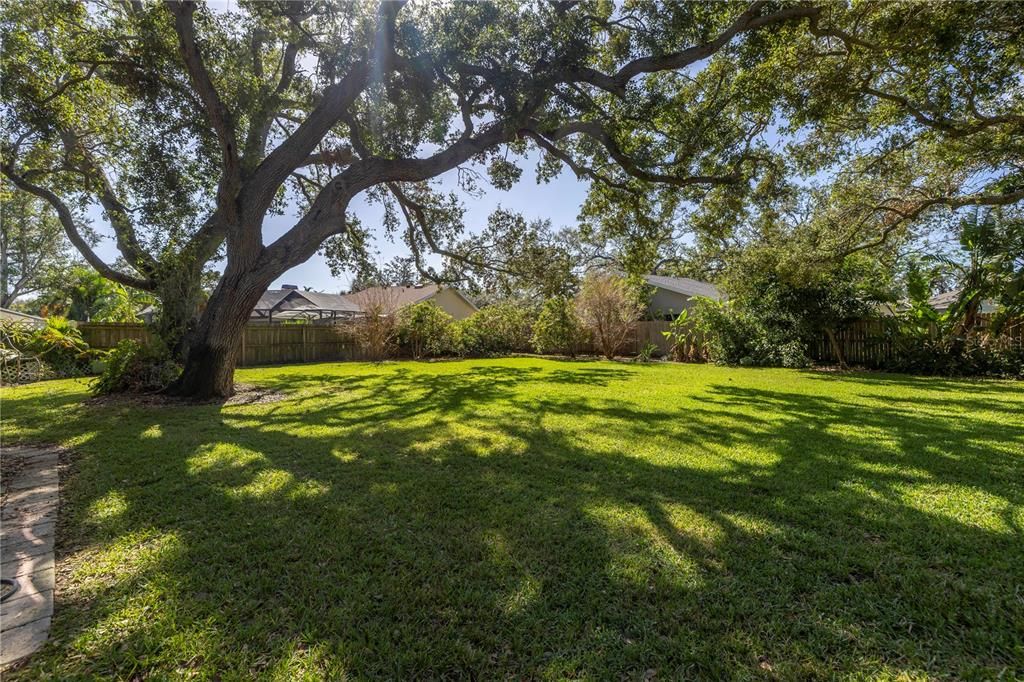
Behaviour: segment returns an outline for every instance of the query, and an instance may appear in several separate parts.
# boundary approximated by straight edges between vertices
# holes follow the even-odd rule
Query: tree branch
[[[203,105],[204,111],[220,143],[226,175],[238,181],[240,171],[235,130],[233,117],[221,99],[213,83],[204,63],[196,41],[193,15],[196,9],[196,3],[191,0],[166,0],[165,5],[174,16],[174,27],[178,36],[179,50],[194,88]]]
[[[142,271],[149,273],[156,267],[156,259],[139,244],[133,221],[127,208],[119,199],[109,179],[75,132],[65,128],[59,131],[65,152],[65,157],[71,169],[83,176],[87,185],[93,186],[101,205],[109,218],[119,250],[132,265]],[[84,167],[74,163],[76,156],[84,163]]]
[[[387,2],[382,4],[372,53],[355,62],[343,79],[327,88],[320,101],[292,134],[269,154],[257,167],[242,193],[241,204],[246,207],[247,217],[261,218],[271,203],[277,190],[295,169],[302,165],[332,127],[339,122],[369,82],[370,62],[376,55],[393,55],[395,22],[404,2]],[[389,57],[380,65],[383,73],[393,67],[393,60]]]
[[[624,96],[627,84],[640,74],[680,69],[712,56],[739,34],[796,19],[816,17],[820,12],[819,8],[809,5],[800,5],[779,10],[764,16],[757,16],[767,3],[762,0],[757,0],[724,31],[711,41],[669,54],[637,58],[623,65],[615,74],[607,75],[589,67],[576,68],[566,73],[561,82],[583,81],[619,96]]]
[[[908,206],[906,200],[888,199],[870,208],[869,213],[887,213],[891,218],[884,224],[877,238],[854,246],[839,253],[843,257],[865,250],[884,245],[897,229],[920,216],[929,209],[938,206],[945,206],[953,210],[969,206],[1000,206],[1009,205],[1024,201],[1024,189],[1002,194],[975,194],[956,197],[935,197],[919,201]],[[894,206],[893,202],[900,202]]]
[[[93,268],[104,277],[127,286],[149,291],[153,291],[156,287],[151,279],[139,278],[116,270],[104,262],[95,252],[81,233],[69,208],[54,192],[26,180],[7,163],[3,163],[0,167],[3,173],[15,186],[44,200],[55,210],[68,238]]]

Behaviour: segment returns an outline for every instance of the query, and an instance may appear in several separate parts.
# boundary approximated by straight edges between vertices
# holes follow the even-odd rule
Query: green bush
[[[459,355],[462,353],[460,328],[451,316],[431,300],[402,308],[398,316],[398,334],[401,346],[410,352],[413,358]]]
[[[78,376],[88,372],[91,363],[98,353],[90,350],[76,327],[65,318],[58,316],[48,317],[46,326],[37,329],[18,321],[5,321],[0,327],[0,347],[24,357],[30,357],[45,363],[53,376]]]
[[[147,393],[160,391],[168,387],[180,375],[181,367],[171,359],[168,353],[157,345],[145,345],[135,340],[123,340],[113,349],[109,351],[105,359],[106,365],[102,373],[93,383],[91,387],[95,394],[127,393]]]
[[[710,359],[716,363],[755,366],[807,367],[810,363],[806,343],[784,320],[775,320],[768,322],[752,313],[729,302],[720,303],[710,299],[699,297],[695,299],[695,325],[702,335]]]
[[[535,314],[532,307],[513,302],[503,302],[485,307],[459,323],[461,330],[463,351],[468,355],[496,355],[508,353],[529,351],[531,347],[531,337]]]
[[[586,341],[586,331],[576,313],[572,300],[562,297],[557,297],[546,300],[533,329],[532,343],[537,353],[551,353],[568,355],[574,358]]]
[[[1024,348],[1005,336],[989,337],[985,334],[973,333],[963,336],[941,336],[937,338],[929,338],[918,334],[896,333],[894,358],[884,365],[884,369],[908,373],[950,376],[986,376],[1010,378],[1024,378]]]

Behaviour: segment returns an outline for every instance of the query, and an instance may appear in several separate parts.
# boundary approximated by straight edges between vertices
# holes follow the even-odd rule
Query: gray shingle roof
[[[322,312],[347,313],[357,313],[361,312],[360,308],[340,294],[328,294],[319,292],[303,291],[292,289],[272,289],[264,292],[254,308],[254,315],[258,317],[265,317],[268,311],[285,316],[286,312],[292,317],[306,313],[310,314]]]
[[[938,294],[931,297],[928,302],[931,307],[940,312],[947,310],[956,302],[961,294],[962,289],[957,289]],[[994,312],[999,308],[995,300],[987,299],[982,301],[979,307],[979,311],[983,313],[989,313]]]
[[[302,291],[297,293],[308,300],[317,308],[325,310],[344,312],[360,312],[360,308],[352,302],[346,296],[339,294],[331,294],[308,291]]]
[[[710,298],[714,300],[720,300],[722,296],[715,286],[709,283],[688,278],[648,275],[644,279],[653,286],[677,293],[689,296],[701,296]]]
[[[271,309],[283,300],[285,296],[294,290],[276,289],[267,289],[261,296],[254,309],[265,311]]]

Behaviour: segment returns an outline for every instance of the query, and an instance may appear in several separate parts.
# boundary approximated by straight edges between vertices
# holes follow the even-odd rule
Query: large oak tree
[[[434,3],[242,2],[235,13],[214,13],[206,6],[172,0],[161,4],[53,2],[34,9],[7,5],[3,11],[5,112],[14,123],[4,141],[3,172],[20,188],[52,204],[73,242],[97,270],[118,282],[157,292],[178,330],[187,330],[187,357],[177,391],[197,397],[230,394],[240,332],[259,296],[272,281],[331,242],[336,251],[363,246],[368,231],[348,214],[352,200],[362,193],[395,208],[405,223],[401,233],[417,258],[426,250],[444,254],[462,226],[428,181],[469,164],[484,164],[494,185],[506,188],[520,177],[516,161],[531,149],[543,151],[542,177],[565,167],[608,191],[639,193],[658,185],[695,200],[708,190],[741,193],[769,158],[761,136],[771,120],[771,99],[744,79],[744,70],[786,41],[809,31],[816,42],[828,38],[833,14],[842,21],[842,7],[795,3],[674,3],[542,2]],[[100,203],[129,269],[117,270],[102,261],[80,237],[69,204]],[[198,319],[191,321],[202,266],[223,249],[223,276]],[[263,238],[264,221],[288,197],[301,209],[293,225],[272,242]]]

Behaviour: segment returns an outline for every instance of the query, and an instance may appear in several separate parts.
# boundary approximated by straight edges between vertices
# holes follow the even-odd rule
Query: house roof
[[[423,286],[411,287],[400,286],[386,287],[375,286],[346,295],[347,299],[356,305],[362,307],[367,301],[383,301],[390,307],[397,309],[429,299],[439,292],[440,288],[437,284],[428,284]]]
[[[928,301],[929,305],[937,311],[944,311],[949,309],[957,300],[961,293],[962,289],[956,289],[950,291],[938,294],[931,297]],[[978,311],[984,313],[994,312],[998,307],[993,300],[987,299],[982,301]]]
[[[330,294],[308,291],[299,291],[295,289],[274,289],[263,292],[252,313],[257,317],[265,317],[269,313],[282,318],[299,318],[321,313],[360,313],[360,308],[340,294]]]
[[[342,312],[360,312],[359,307],[353,304],[346,296],[339,294],[331,294],[318,292],[306,291],[300,292],[296,291],[294,292],[312,303],[318,309]]]
[[[644,278],[650,285],[687,296],[701,296],[710,298],[718,301],[722,296],[716,287],[709,283],[688,278],[649,275]]]
[[[257,311],[263,311],[272,309],[290,293],[295,290],[285,289],[267,289],[261,296],[254,308]]]

